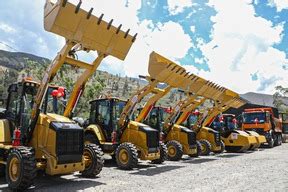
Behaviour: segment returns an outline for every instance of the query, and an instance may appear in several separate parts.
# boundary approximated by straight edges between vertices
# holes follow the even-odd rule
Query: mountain
[[[247,93],[239,95],[244,99],[248,101],[249,103],[258,105],[262,105],[266,106],[275,107],[274,103],[273,105],[274,98],[273,100],[273,95],[257,93],[251,92],[249,92]],[[288,105],[288,98],[283,98],[282,101],[286,104]]]
[[[29,61],[36,62],[40,64],[47,64],[50,60],[46,58],[41,57],[26,53],[18,52],[10,52],[2,50],[0,50],[0,66],[13,69],[19,71],[23,70],[27,65]]]

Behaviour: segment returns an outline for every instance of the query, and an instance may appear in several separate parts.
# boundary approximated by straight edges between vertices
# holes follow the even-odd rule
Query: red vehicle
[[[274,115],[272,108],[254,108],[250,109],[245,109],[243,113],[242,130],[247,131],[255,131],[261,135],[264,135],[269,146],[271,148],[282,144],[282,121]]]

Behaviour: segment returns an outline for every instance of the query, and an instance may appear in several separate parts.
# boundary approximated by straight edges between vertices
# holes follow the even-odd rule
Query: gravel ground
[[[185,156],[178,162],[172,162],[168,161],[161,165],[153,165],[148,162],[140,162],[138,168],[130,171],[125,171],[117,169],[115,164],[111,160],[107,160],[103,169],[98,178],[90,179],[82,178],[77,174],[59,177],[38,177],[33,188],[28,191],[224,191],[244,191],[248,190],[255,191],[288,191],[288,144],[283,144],[282,146],[271,149],[260,149],[257,151],[237,154],[235,153],[226,153],[219,155],[212,155],[208,157],[203,157],[191,159]],[[0,178],[0,191],[8,191],[4,178]]]

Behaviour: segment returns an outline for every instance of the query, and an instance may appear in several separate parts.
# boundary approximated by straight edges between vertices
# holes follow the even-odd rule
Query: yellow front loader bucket
[[[74,5],[66,0],[59,0],[55,3],[53,3],[49,0],[46,1],[44,16],[44,26],[45,30],[49,31],[64,37],[69,40],[79,43],[87,50],[96,50],[102,53],[107,55],[111,55],[122,60],[124,60],[133,42],[135,41],[137,34],[133,36],[129,35],[129,29],[124,33],[121,29],[122,24],[117,28],[112,25],[113,19],[108,23],[102,20],[103,14],[99,17],[97,17],[92,14],[93,8],[88,12],[80,8],[82,2],[80,1],[78,5]]]
[[[155,52],[151,52],[150,57],[148,71],[151,77],[152,78],[158,80],[159,82],[163,82],[168,84],[173,87],[177,87],[184,90],[204,97],[210,99],[214,99],[222,96],[222,97],[226,95],[232,97],[238,96],[238,94],[234,92],[216,84],[210,81],[208,81],[198,76],[193,74],[189,74],[184,68],[170,60],[166,58]],[[225,101],[227,99],[221,98]],[[222,93],[225,92],[225,94]]]

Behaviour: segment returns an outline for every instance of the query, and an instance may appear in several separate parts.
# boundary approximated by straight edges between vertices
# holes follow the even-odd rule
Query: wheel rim
[[[15,182],[16,181],[18,180],[20,173],[20,162],[18,158],[17,157],[13,157],[10,162],[9,167],[9,176],[11,180]]]
[[[90,152],[88,151],[84,151],[83,156],[84,154],[85,168],[86,168],[90,167],[92,163],[92,156]]]
[[[204,144],[202,144],[201,147],[201,151],[203,151],[204,155],[206,153],[207,149],[206,145]]]
[[[169,146],[168,149],[168,153],[170,157],[174,157],[176,154],[176,148],[173,146]]]
[[[127,150],[123,149],[121,149],[119,153],[119,161],[123,164],[127,164],[129,160],[129,156]]]

